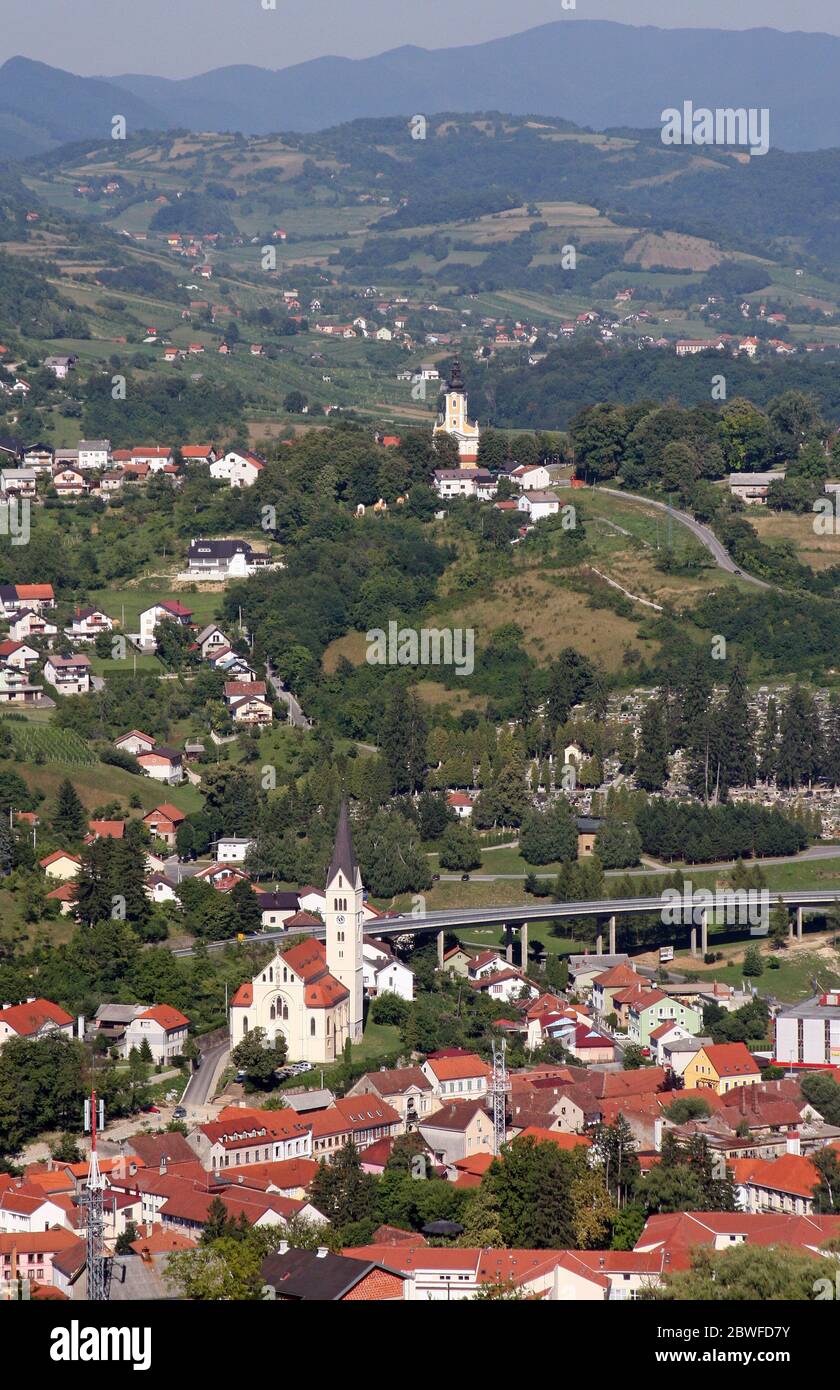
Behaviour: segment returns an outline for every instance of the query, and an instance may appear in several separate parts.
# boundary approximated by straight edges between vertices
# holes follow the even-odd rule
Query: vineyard
[[[97,762],[96,756],[81,737],[73,731],[21,721],[3,720],[1,726],[10,732],[15,752],[22,761],[29,763],[48,763],[75,766],[91,765]]]

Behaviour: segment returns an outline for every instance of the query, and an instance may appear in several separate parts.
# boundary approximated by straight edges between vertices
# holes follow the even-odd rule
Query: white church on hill
[[[326,942],[310,938],[282,950],[248,983],[242,984],[233,997],[230,1009],[230,1041],[233,1048],[255,1027],[261,1027],[272,1042],[280,1033],[286,1038],[289,1060],[328,1063],[340,1058],[346,1040],[360,1042],[363,1031],[363,925],[364,921],[363,886],[352,843],[346,803],[341,808],[334,850],[327,874],[325,905],[322,910],[326,926]]]

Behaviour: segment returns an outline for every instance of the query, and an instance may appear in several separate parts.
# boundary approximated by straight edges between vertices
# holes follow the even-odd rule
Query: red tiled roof
[[[709,1044],[702,1049],[719,1077],[738,1075],[757,1074],[760,1069],[743,1042],[722,1044]]]
[[[22,1003],[0,1010],[0,1022],[7,1024],[20,1036],[30,1036],[37,1032],[46,1022],[51,1022],[58,1026],[66,1026],[73,1023],[73,1017],[58,1005],[44,998],[37,998],[30,1002]]]
[[[159,1004],[151,1007],[138,1017],[145,1019],[150,1019],[156,1022],[168,1032],[188,1026],[189,1020],[179,1010],[167,1004]]]
[[[452,1057],[437,1056],[427,1058],[427,1064],[433,1072],[438,1081],[447,1081],[460,1080],[477,1077],[490,1077],[490,1067],[475,1054],[464,1054]]]

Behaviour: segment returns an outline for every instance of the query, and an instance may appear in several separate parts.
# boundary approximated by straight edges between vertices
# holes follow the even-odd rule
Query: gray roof
[[[328,1089],[324,1088],[296,1093],[284,1091],[283,1098],[288,1106],[292,1108],[297,1114],[303,1114],[311,1111],[325,1109],[334,1103],[335,1095]]]
[[[591,968],[603,971],[616,965],[628,963],[630,959],[629,954],[595,955],[590,953],[585,955],[579,954],[571,955],[567,958],[570,971],[579,972]]]
[[[327,883],[331,882],[340,869],[352,884],[355,880],[358,866],[353,847],[347,803],[344,799],[340,810],[334,849],[327,875]]]
[[[139,1004],[126,1004],[111,1003],[98,1006],[94,1016],[95,1020],[101,1023],[110,1023],[127,1024],[131,1022],[138,1012],[142,1012],[150,1006]]]
[[[325,1250],[316,1252],[299,1248],[294,1248],[268,1257],[262,1263],[262,1278],[281,1292],[283,1298],[308,1301],[338,1301],[369,1273],[388,1267],[377,1262],[329,1253]],[[401,1278],[408,1277],[397,1270],[393,1270]]]
[[[823,995],[815,995],[809,999],[779,1010],[777,1017],[789,1017],[817,1019],[840,1019],[840,1005],[824,1005],[819,1002]]]
[[[664,1045],[665,1049],[670,1052],[683,1052],[696,1051],[705,1046],[709,1045],[713,1042],[711,1037],[690,1037],[692,1038],[680,1039]]]

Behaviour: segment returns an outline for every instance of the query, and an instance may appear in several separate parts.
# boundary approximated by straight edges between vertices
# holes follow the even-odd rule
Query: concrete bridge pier
[[[692,957],[696,957],[698,953],[697,950],[697,930],[696,926],[692,926],[691,931],[691,953]]]
[[[609,919],[609,954],[613,956],[616,954],[616,916],[612,915]]]
[[[527,971],[528,963],[528,922],[522,922],[520,930],[520,962],[523,972]]]
[[[443,970],[444,966],[444,942],[445,934],[443,930],[440,930],[437,934],[437,947],[438,969]]]
[[[708,915],[705,909],[701,912],[701,952],[704,957],[708,951]]]
[[[796,908],[796,930],[797,940],[801,942],[803,938],[803,908],[801,905]]]
[[[596,938],[596,953],[599,957],[604,954],[603,949],[603,936],[600,932]]]

